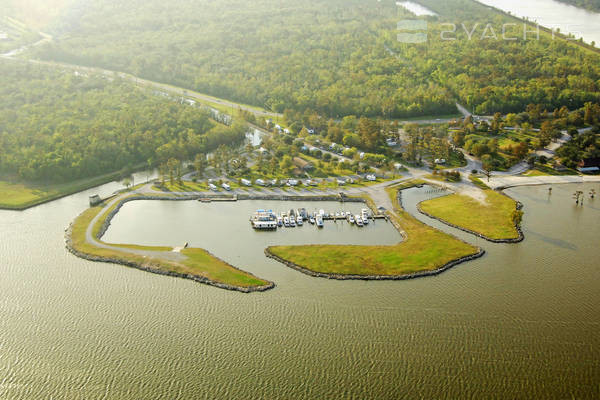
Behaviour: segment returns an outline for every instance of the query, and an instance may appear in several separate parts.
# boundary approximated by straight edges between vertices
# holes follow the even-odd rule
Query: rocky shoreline
[[[271,247],[265,248],[265,255],[269,258],[273,259],[291,268],[310,276],[338,280],[363,280],[367,281],[374,280],[404,280],[437,275],[461,263],[476,259],[482,257],[486,251],[479,247],[477,253],[462,257],[448,262],[435,270],[418,272],[400,275],[367,275],[345,274],[340,274],[316,272],[287,260],[283,259],[271,252]]]
[[[417,210],[422,214],[428,217],[438,221],[446,225],[459,230],[472,234],[485,240],[494,243],[516,243],[520,242],[524,240],[524,235],[521,228],[520,224],[514,224],[516,230],[519,235],[515,238],[498,239],[490,238],[478,232],[456,225],[431,214],[421,209],[421,202],[416,205]],[[523,207],[522,203],[513,199],[509,196],[501,192],[501,194],[510,198],[516,202],[516,210],[521,210]]]
[[[227,290],[245,293],[262,292],[274,288],[275,284],[269,280],[267,285],[246,287],[226,284],[221,282],[217,282],[205,277],[197,275],[180,273],[161,269],[159,265],[150,263],[145,264],[118,258],[107,257],[90,254],[77,250],[74,246],[72,240],[72,230],[73,224],[71,223],[65,234],[66,247],[69,252],[78,257],[93,262],[101,262],[117,264],[156,274],[192,280],[204,284]],[[96,237],[99,241],[109,227],[112,219],[119,211],[124,204],[130,201],[139,200],[194,200],[189,197],[177,197],[148,196],[140,195],[122,199],[114,209],[106,216],[105,220]],[[209,252],[210,255],[231,266],[227,263]],[[116,249],[116,250],[126,252],[125,250]],[[246,270],[242,272],[248,273]]]
[[[346,274],[324,273],[314,271],[292,262],[284,259],[274,254],[271,250],[272,246],[265,249],[266,257],[273,259],[291,268],[308,275],[316,277],[339,280],[404,280],[437,275],[459,264],[479,258],[485,254],[485,250],[477,246],[478,251],[477,253],[465,256],[452,260],[433,270],[399,275],[366,275]],[[394,218],[389,218],[393,225],[405,240],[408,239],[404,231]],[[419,185],[416,184],[397,191],[398,201],[402,207],[402,190]]]

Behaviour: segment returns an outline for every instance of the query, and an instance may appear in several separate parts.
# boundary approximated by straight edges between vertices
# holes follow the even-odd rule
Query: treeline
[[[408,44],[397,42],[397,22],[404,18],[415,18],[390,1],[365,0],[306,0],[301,3],[291,0],[221,0],[133,1],[102,0],[89,3],[70,18],[61,19],[56,42],[37,51],[44,58],[125,71],[147,78],[177,85],[237,101],[258,105],[279,112],[289,108],[299,111],[310,109],[324,116],[336,118],[348,115],[379,116],[398,118],[413,116],[456,113],[454,103],[457,99],[476,113],[521,112],[530,103],[541,104],[550,109],[565,105],[571,108],[581,107],[587,101],[600,102],[600,56],[542,32],[538,41],[533,33],[523,41],[523,25],[508,26],[507,36],[516,40],[502,40],[502,25],[515,20],[470,0],[424,0],[420,2],[440,13],[440,17],[428,17],[428,43]],[[456,40],[441,40],[442,30],[449,30],[447,23],[455,23],[456,31],[446,35]]]
[[[80,178],[90,177],[139,165],[159,164],[173,158],[184,160],[193,158],[196,153],[210,151],[222,144],[240,143],[245,136],[245,125],[223,126],[211,121],[206,111],[169,100],[121,81],[113,81],[101,76],[81,76],[69,70],[62,71],[10,61],[0,61],[0,96],[2,103],[0,110],[0,175],[31,181],[62,182]]]

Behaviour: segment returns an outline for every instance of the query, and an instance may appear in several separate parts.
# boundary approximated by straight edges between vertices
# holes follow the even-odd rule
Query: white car
[[[366,180],[371,181],[376,181],[377,179],[377,177],[375,175],[371,174],[370,175],[366,175]]]

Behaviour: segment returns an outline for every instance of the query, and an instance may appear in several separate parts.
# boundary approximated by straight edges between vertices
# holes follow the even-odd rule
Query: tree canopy
[[[2,103],[0,110],[0,174],[31,181],[59,182],[94,176],[151,161],[156,163],[165,162],[170,158],[193,159],[196,153],[209,151],[223,144],[239,143],[244,139],[245,125],[229,127],[210,121],[208,111],[176,102],[126,83],[101,76],[84,76],[69,70],[65,71],[11,61],[0,61],[0,96]]]
[[[455,113],[456,100],[478,113],[521,112],[528,103],[541,104],[550,109],[566,105],[572,110],[588,101],[599,102],[600,55],[544,33],[536,41],[533,33],[524,41],[522,25],[510,25],[506,35],[516,40],[502,40],[502,24],[517,21],[470,0],[422,0],[440,16],[428,17],[428,43],[408,44],[397,42],[397,21],[413,17],[391,1],[363,0],[258,0],[250,2],[243,0],[177,0],[166,2],[159,0],[100,0],[67,14],[56,23],[56,40],[37,53],[43,58],[119,70],[240,102],[261,106],[280,112],[287,108],[302,111],[309,108],[328,118],[350,115],[396,117]],[[456,23],[455,40],[442,40],[441,32],[449,29],[447,23]]]

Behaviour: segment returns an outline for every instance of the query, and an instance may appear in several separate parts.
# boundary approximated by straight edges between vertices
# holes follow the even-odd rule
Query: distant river
[[[545,186],[515,188],[507,192],[525,203],[524,242],[514,245],[489,243],[422,217],[418,217],[487,250],[486,256],[433,277],[406,281],[371,282],[318,279],[300,273],[261,255],[263,245],[270,243],[319,242],[394,243],[399,237],[389,224],[380,221],[364,230],[331,222],[321,231],[311,226],[279,232],[253,232],[246,218],[261,203],[128,202],[107,233],[107,239],[155,244],[189,242],[205,247],[229,261],[277,284],[275,290],[247,295],[111,264],[93,263],[74,257],[64,249],[63,230],[86,206],[89,193],[109,194],[121,185],[110,184],[21,212],[0,211],[0,399],[360,399],[559,398],[596,399],[600,397],[600,276],[598,238],[600,234],[600,198],[577,208],[570,197],[575,189],[600,191],[599,185],[555,185],[551,196]],[[404,203],[412,213],[416,202],[433,195],[424,188],[405,192]],[[307,204],[306,208],[340,209],[340,203]],[[263,206],[283,211],[293,205],[268,202]]]
[[[600,14],[554,0],[476,0],[481,3],[489,5],[510,13],[521,18],[526,18],[539,24],[539,25],[554,29],[559,28],[562,33],[573,33],[578,40],[581,36],[588,43],[595,41],[596,47],[600,47]]]

